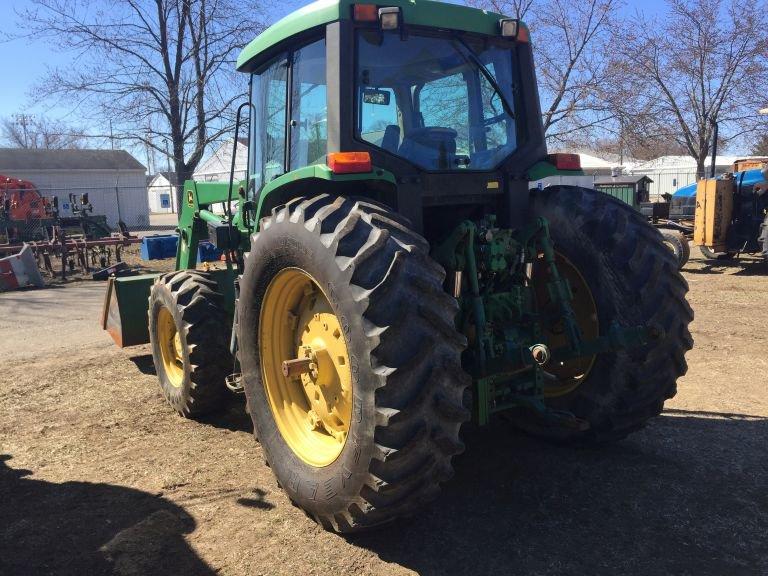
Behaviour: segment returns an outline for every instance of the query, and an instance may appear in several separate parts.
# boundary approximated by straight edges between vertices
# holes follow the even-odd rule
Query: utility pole
[[[113,130],[112,121],[110,118],[109,122],[110,136],[111,149],[113,150],[115,149],[114,144],[114,137]]]
[[[14,118],[17,124],[21,125],[23,132],[24,144],[24,148],[29,148],[28,137],[28,132],[27,127],[32,124],[35,116],[28,114],[14,114]]]

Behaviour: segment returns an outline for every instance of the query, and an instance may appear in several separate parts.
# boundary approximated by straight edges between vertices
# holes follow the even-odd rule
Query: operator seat
[[[400,139],[400,126],[393,124],[391,124],[386,126],[382,140],[381,147],[385,150],[393,154],[397,153]]]
[[[452,168],[456,153],[456,143],[457,131],[450,128],[440,127],[425,127],[411,130],[407,132],[398,152],[399,156],[406,158],[427,169],[446,170]]]

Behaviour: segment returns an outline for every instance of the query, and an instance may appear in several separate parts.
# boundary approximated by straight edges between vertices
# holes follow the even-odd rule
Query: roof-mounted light
[[[529,37],[528,30],[524,23],[517,19],[507,18],[499,19],[499,30],[502,37],[515,40],[519,42],[529,42]]]
[[[378,9],[378,16],[382,30],[397,30],[400,26],[400,7],[383,7]]]

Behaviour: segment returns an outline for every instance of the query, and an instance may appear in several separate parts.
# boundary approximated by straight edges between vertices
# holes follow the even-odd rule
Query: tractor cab
[[[245,48],[238,61],[238,69],[251,73],[251,131],[249,196],[266,207],[280,202],[279,195],[268,201],[272,181],[306,166],[322,166],[331,157],[335,172],[362,173],[374,166],[382,173],[396,174],[394,186],[380,179],[366,187],[372,197],[390,204],[410,219],[418,229],[431,234],[442,213],[474,215],[482,205],[500,214],[504,222],[512,221],[521,210],[508,202],[508,190],[526,191],[528,170],[546,156],[528,29],[524,23],[487,12],[422,0],[411,2],[397,0],[385,6],[341,1],[314,3],[280,21]],[[363,153],[351,162],[338,154]]]

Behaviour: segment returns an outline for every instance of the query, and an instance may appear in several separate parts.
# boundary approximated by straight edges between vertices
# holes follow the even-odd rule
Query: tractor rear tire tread
[[[583,270],[586,281],[603,290],[613,309],[613,319],[623,326],[647,325],[660,328],[664,334],[661,340],[639,349],[599,355],[593,371],[600,365],[603,378],[590,378],[563,399],[555,398],[553,404],[589,421],[588,431],[572,433],[572,439],[598,442],[620,439],[643,426],[646,421],[660,413],[665,400],[675,396],[677,379],[688,371],[684,355],[694,344],[688,327],[694,315],[685,297],[689,286],[678,270],[678,264],[672,252],[663,244],[659,232],[640,214],[612,196],[577,187],[561,186],[534,192],[533,200],[534,213],[548,217],[557,249],[557,230],[568,230],[568,238],[592,263],[592,270]]]
[[[454,329],[453,320],[459,304],[443,292],[444,270],[428,256],[428,241],[410,229],[410,222],[381,205],[367,199],[319,196],[294,200],[273,210],[271,215],[262,221],[261,232],[253,236],[251,258],[266,258],[264,240],[282,225],[278,238],[298,236],[290,229],[305,228],[332,254],[337,269],[332,272],[337,287],[345,283],[353,296],[346,311],[361,318],[365,338],[360,338],[368,358],[359,358],[359,375],[354,386],[367,387],[370,403],[371,423],[360,422],[363,437],[369,434],[370,442],[353,473],[360,479],[355,492],[335,509],[324,509],[285,482],[280,482],[291,498],[323,527],[340,532],[354,532],[390,522],[400,516],[410,514],[439,494],[439,485],[452,476],[451,458],[463,450],[458,430],[471,415],[464,405],[464,393],[470,382],[459,363],[467,340]],[[278,476],[292,473],[284,453],[270,453],[285,448],[267,441],[274,424],[269,421],[270,433],[260,435],[263,449]],[[264,388],[260,380],[248,382],[245,389],[253,397],[255,385]],[[255,428],[266,425],[254,418]]]

